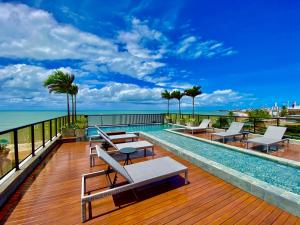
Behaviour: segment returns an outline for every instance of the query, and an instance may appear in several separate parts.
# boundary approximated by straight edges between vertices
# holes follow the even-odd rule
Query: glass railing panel
[[[297,139],[300,139],[300,119],[298,118],[281,118],[279,121],[279,125],[282,126],[287,127],[287,130],[285,134],[286,136]]]
[[[42,146],[43,144],[43,138],[42,123],[37,123],[39,124],[35,124],[34,127],[34,142],[35,150],[36,150]]]
[[[52,121],[51,119],[52,128],[52,132],[51,137],[57,136],[56,135],[56,121],[54,118]]]
[[[213,126],[213,127],[218,128],[222,128],[222,129],[227,127],[229,126],[229,122],[226,117],[220,116],[211,116],[210,118],[212,122]]]
[[[32,151],[31,133],[31,126],[30,126],[20,129],[19,128],[17,132],[18,136],[18,148],[19,162],[21,162],[29,156],[31,155]]]
[[[46,121],[45,123],[44,121],[44,129],[45,139],[45,143],[47,143],[50,139],[50,121]]]
[[[234,121],[244,123],[244,125],[243,130],[249,132],[254,132],[254,121],[249,119],[250,118],[244,117],[231,117],[231,120]]]
[[[0,135],[0,179],[10,171],[15,168],[14,148],[14,136],[13,132],[10,132]]]
[[[58,118],[57,121],[57,132],[60,133],[61,133],[62,123],[62,118]]]
[[[255,121],[255,133],[262,134],[264,134],[268,126],[277,126],[277,119],[264,119],[256,118]]]

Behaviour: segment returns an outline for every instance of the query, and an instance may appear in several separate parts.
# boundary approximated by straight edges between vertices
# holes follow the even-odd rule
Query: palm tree
[[[193,86],[192,88],[188,89],[185,90],[184,93],[186,96],[192,97],[193,103],[192,101],[193,107],[193,119],[194,117],[194,109],[195,101],[194,103],[195,97],[196,97],[201,94],[202,94],[201,87],[199,86]]]
[[[51,74],[50,74],[48,78],[44,81],[44,86],[48,88],[50,93],[54,92],[55,93],[62,93],[66,94],[67,98],[67,102],[68,120],[68,124],[70,124],[70,115],[69,96],[69,91],[75,78],[74,75],[71,75],[60,70],[56,70]]]
[[[178,100],[179,106],[179,117],[181,114],[181,106],[180,102],[181,104],[181,99],[184,95],[184,93],[183,93],[178,90],[175,90],[171,92],[171,98],[174,98]]]
[[[77,109],[76,111],[77,105],[76,107],[77,103],[76,100],[79,88],[78,87],[76,84],[72,84],[71,89],[70,87],[69,94],[71,95],[72,103],[72,117],[73,123],[75,123],[77,119],[76,120],[77,116],[76,113]]]
[[[168,90],[164,90],[161,94],[161,97],[167,100],[168,104],[168,116],[169,114],[169,103],[171,99],[172,99],[171,94]]]

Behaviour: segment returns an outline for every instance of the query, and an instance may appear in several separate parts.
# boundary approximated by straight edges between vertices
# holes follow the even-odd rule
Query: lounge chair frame
[[[146,156],[146,152],[149,147],[152,151],[152,156],[154,156],[154,145],[148,142],[150,144],[148,145],[134,146],[138,143],[146,143],[146,141],[129,142],[125,143],[115,144],[109,139],[110,138],[101,133],[101,137],[112,146],[116,150],[113,152],[117,152],[121,149],[120,148],[128,147],[132,147],[137,149],[138,150],[144,150],[144,156]]]
[[[171,172],[155,177],[137,182],[135,182],[131,179],[129,174],[124,176],[124,172],[121,171],[121,175],[125,177],[128,183],[122,186],[114,187],[113,181],[112,183],[109,177],[108,179],[110,173],[115,172],[120,173],[117,167],[114,168],[114,166],[109,164],[110,160],[114,160],[113,162],[119,164],[126,172],[126,166],[124,167],[122,166],[98,146],[96,146],[97,152],[99,157],[105,161],[109,165],[108,169],[82,175],[81,201],[82,217],[82,222],[84,222],[88,219],[86,218],[87,208],[88,203],[88,210],[89,218],[93,217],[92,216],[92,212],[91,201],[99,199],[109,196],[131,190],[133,191],[137,188],[153,183],[184,173],[185,184],[188,184],[188,168],[182,165],[174,160],[177,164],[182,166],[182,169]],[[87,191],[86,187],[86,183],[87,179],[99,176],[105,175],[111,185],[109,186],[114,188],[95,193],[86,195]],[[137,163],[136,165],[144,163],[151,164],[151,160],[143,162]],[[106,158],[109,157],[111,158],[107,161],[105,158],[101,157],[99,151],[102,155],[104,154]],[[143,171],[139,171],[137,172],[143,173]],[[169,158],[168,156],[163,158]],[[163,159],[159,158],[155,160]],[[130,166],[135,165],[134,163]]]
[[[201,125],[193,127],[187,126],[185,126],[185,130],[193,132],[192,133],[192,135],[193,135],[195,131],[205,131],[205,133],[208,128],[209,130],[209,125],[211,121],[210,119],[203,119],[200,124]]]
[[[218,133],[212,133],[211,136],[211,141],[213,138],[213,136],[217,136],[222,137],[222,142],[225,143],[225,138],[240,136],[244,135],[244,133],[242,131],[244,124],[245,123],[237,122],[232,122],[230,126],[227,131]],[[233,132],[229,131],[236,126],[236,130]]]
[[[286,142],[289,143],[289,138],[283,138],[285,132],[287,128],[285,127],[272,126],[268,126],[268,127],[264,135],[261,137],[250,139],[246,141],[246,146],[247,150],[249,147],[249,143],[250,143],[267,146],[266,147],[267,149],[267,153],[269,153],[271,146],[277,145],[277,144]]]

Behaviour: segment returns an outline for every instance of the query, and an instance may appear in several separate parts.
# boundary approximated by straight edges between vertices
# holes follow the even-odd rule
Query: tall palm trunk
[[[194,113],[194,97],[192,98],[193,104],[193,118],[195,118]]]
[[[181,100],[179,100],[179,117],[181,114]]]
[[[75,124],[77,121],[77,95],[75,95],[74,98],[74,108],[75,120]]]
[[[73,96],[71,93],[71,110],[72,108],[71,113],[72,123],[74,123],[74,103]]]
[[[169,110],[169,104],[170,100],[168,98],[168,117],[170,115]]]
[[[68,123],[70,126],[70,110],[69,99],[69,95],[67,92],[67,107],[68,119]]]

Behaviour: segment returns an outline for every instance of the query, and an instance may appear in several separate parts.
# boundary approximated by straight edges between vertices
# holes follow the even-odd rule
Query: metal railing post
[[[253,118],[253,132],[256,133],[256,118]]]
[[[56,117],[55,122],[56,126],[55,127],[55,135],[57,138],[58,132],[58,121]]]
[[[281,125],[280,124],[280,119],[278,118],[276,118],[277,126]]]
[[[31,139],[32,147],[31,145],[32,151],[32,156],[35,156],[35,136],[34,129],[34,125],[31,125]]]
[[[14,148],[15,162],[15,166],[16,170],[19,170],[19,162],[18,147],[18,133],[17,131],[19,130],[15,129],[14,130]]]
[[[52,120],[50,120],[49,123],[49,127],[50,137],[50,141],[52,141]]]
[[[42,144],[44,148],[45,146],[45,125],[43,121],[42,123]]]

